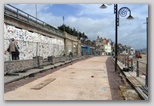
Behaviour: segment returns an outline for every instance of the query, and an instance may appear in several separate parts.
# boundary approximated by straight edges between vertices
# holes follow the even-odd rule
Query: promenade
[[[112,87],[109,82],[108,73],[107,69],[106,62],[108,58],[107,56],[103,57],[104,56],[100,57],[94,57],[84,60],[75,63],[71,65],[61,69],[53,73],[33,81],[12,91],[8,92],[4,94],[4,99],[7,100],[112,100],[112,95],[111,91]],[[42,84],[48,82],[49,80],[49,83],[45,86],[38,90],[38,84]]]
[[[58,69],[55,71],[40,78],[36,79],[13,90],[5,92],[4,95],[4,99],[7,100],[141,100],[141,99],[137,97],[133,97],[125,95],[124,97],[122,89],[125,86],[127,90],[128,84],[121,75],[120,72],[121,71],[115,72],[114,67],[114,63],[112,57],[104,56],[97,56],[75,62],[65,67]],[[53,71],[50,66],[47,66],[43,68],[45,69],[35,69],[36,72],[43,72],[41,73]],[[4,79],[5,83],[8,79],[8,78],[12,78],[12,82],[13,81],[13,77],[18,77],[16,76],[6,76]],[[133,76],[133,74],[129,74],[125,72],[124,77],[128,78],[128,74],[129,75]],[[137,95],[137,94],[129,85],[129,90],[134,91],[133,95]],[[5,87],[10,84],[17,83],[15,82],[14,82],[8,84],[6,83]],[[119,68],[123,66],[118,62]],[[129,82],[132,84],[134,83]],[[36,76],[37,78],[37,73]]]

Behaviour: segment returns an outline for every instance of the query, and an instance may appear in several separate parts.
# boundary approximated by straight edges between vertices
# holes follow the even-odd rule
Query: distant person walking
[[[10,52],[10,53],[12,56],[12,60],[18,60],[19,58],[19,50],[18,49],[20,48],[17,47],[17,43],[14,38],[12,38],[10,43],[9,46],[5,52],[6,55],[6,52]]]

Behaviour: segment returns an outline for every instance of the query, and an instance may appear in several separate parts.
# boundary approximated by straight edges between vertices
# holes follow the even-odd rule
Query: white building
[[[111,55],[112,49],[111,48],[111,44],[109,42],[104,45],[104,49],[106,54]]]
[[[104,38],[99,38],[99,37],[98,35],[96,42],[96,46],[100,46],[100,48],[103,56],[104,55],[111,55],[112,51],[112,47],[110,42],[108,42],[110,41]]]

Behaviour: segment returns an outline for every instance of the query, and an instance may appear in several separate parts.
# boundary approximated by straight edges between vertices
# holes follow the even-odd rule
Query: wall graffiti
[[[10,25],[6,25],[4,22],[4,51],[8,48],[10,41],[11,38],[13,38],[18,42],[20,54],[20,60],[31,59],[36,56],[42,56],[43,58],[47,58],[49,56],[57,56],[61,55],[64,50],[64,39],[56,37],[57,38],[50,38],[46,36],[33,32],[28,31],[28,30],[16,28],[16,27]],[[9,59],[9,53],[5,53],[7,54],[4,54],[4,61],[8,61]]]

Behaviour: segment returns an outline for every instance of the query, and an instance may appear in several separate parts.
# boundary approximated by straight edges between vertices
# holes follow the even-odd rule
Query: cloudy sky
[[[10,4],[32,15],[49,24],[55,27],[56,28],[61,25],[63,24],[63,16],[64,18],[64,24],[71,27],[76,29],[81,32],[83,32],[87,35],[90,40],[95,40],[98,36],[104,38],[111,39],[114,43],[115,39],[115,22],[114,5],[106,4],[107,8],[106,9],[102,9],[99,7],[103,4]],[[134,18],[133,20],[127,20],[126,17],[120,17],[120,24],[118,28],[118,43],[120,43],[124,45],[130,46],[136,49],[141,49],[146,47],[146,41],[147,43],[146,34],[146,24],[144,24],[146,21],[146,17],[148,17],[148,5],[146,4],[118,4],[118,8],[124,7],[128,7],[131,11],[131,13]],[[36,13],[36,9],[37,11],[37,16]]]

